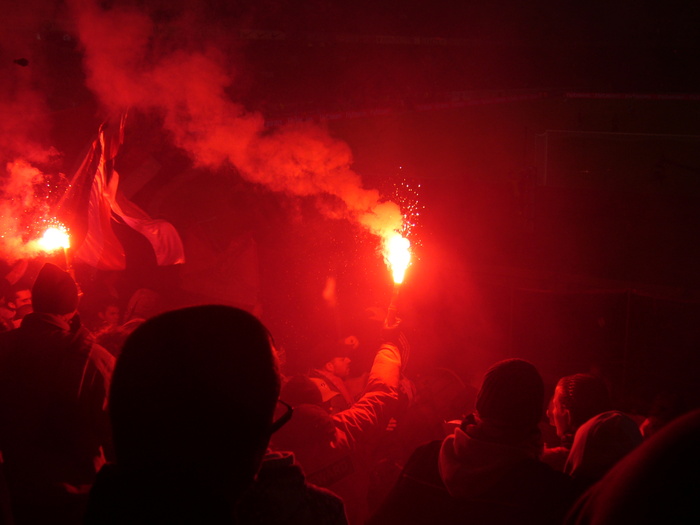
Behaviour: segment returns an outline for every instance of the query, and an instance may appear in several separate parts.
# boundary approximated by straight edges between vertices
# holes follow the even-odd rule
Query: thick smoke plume
[[[300,196],[327,195],[338,198],[343,204],[345,218],[356,221],[373,233],[385,238],[402,226],[402,214],[395,203],[383,201],[377,191],[364,188],[360,176],[351,169],[352,155],[347,144],[333,138],[321,127],[309,124],[291,125],[273,130],[265,129],[263,117],[230,100],[227,90],[236,81],[229,59],[220,41],[202,39],[207,33],[191,13],[188,19],[170,17],[168,23],[153,19],[144,12],[128,7],[103,8],[84,2],[74,2],[78,35],[84,49],[84,59],[89,86],[112,112],[133,108],[159,113],[177,145],[187,151],[198,165],[214,168],[230,162],[247,180],[262,184],[273,190]],[[210,33],[220,35],[213,24]]]
[[[7,165],[0,189],[1,198],[0,203],[0,253],[6,261],[13,262],[17,259],[36,257],[42,251],[37,240],[39,236],[39,229],[54,225],[49,214],[50,210],[46,196],[41,194],[37,187],[44,185],[45,179],[42,172],[25,161],[18,160]]]
[[[50,144],[49,109],[46,98],[46,79],[43,73],[44,57],[42,53],[41,29],[45,27],[55,13],[56,2],[47,0],[31,0],[24,2],[18,2],[4,10],[0,22],[0,31],[3,37],[0,47],[0,256],[8,261],[36,255],[38,251],[36,243],[30,241],[35,229],[47,220],[47,191],[40,191],[45,181],[39,167],[55,160],[58,154]]]

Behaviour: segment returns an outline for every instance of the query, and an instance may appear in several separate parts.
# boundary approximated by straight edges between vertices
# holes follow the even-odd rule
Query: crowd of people
[[[370,370],[358,379],[349,382],[352,350],[359,344],[353,336],[319,345],[314,365],[303,374],[287,375],[281,365],[282,353],[266,326],[252,313],[229,306],[211,304],[165,309],[147,289],[135,293],[122,316],[118,303],[109,299],[94,304],[89,329],[81,322],[79,289],[71,274],[48,262],[31,282],[6,283],[0,311],[3,323],[0,341],[0,525],[49,524],[217,524],[509,524],[698,523],[700,517],[696,501],[700,487],[692,475],[698,462],[697,441],[700,436],[700,410],[651,411],[645,419],[616,410],[604,380],[587,372],[561,377],[550,397],[537,367],[515,357],[492,364],[473,397],[455,373],[441,368],[411,379],[404,372],[410,349],[399,318],[388,316],[379,327]],[[543,434],[550,428],[557,442],[544,444]]]

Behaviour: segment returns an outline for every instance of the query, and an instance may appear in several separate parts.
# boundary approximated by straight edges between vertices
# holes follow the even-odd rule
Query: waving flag
[[[126,115],[122,115],[118,122],[108,121],[102,124],[97,138],[92,144],[80,167],[72,178],[69,189],[59,205],[58,213],[62,220],[71,225],[72,238],[75,249],[73,253],[74,258],[96,268],[106,270],[120,270],[126,268],[126,258],[124,248],[113,230],[114,222],[126,225],[143,235],[153,248],[159,266],[185,263],[184,251],[181,239],[173,225],[163,220],[154,219],[125,197],[119,189],[119,176],[114,167],[116,157],[123,140]]]

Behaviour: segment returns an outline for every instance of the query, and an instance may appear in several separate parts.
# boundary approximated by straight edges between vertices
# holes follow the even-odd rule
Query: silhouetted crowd
[[[316,360],[305,374],[284,375],[284,351],[257,317],[242,309],[220,305],[202,305],[166,310],[151,290],[137,290],[122,315],[118,302],[110,299],[94,303],[88,330],[79,319],[79,288],[71,274],[47,262],[32,282],[6,282],[1,306],[0,361],[0,524],[418,524],[561,524],[700,523],[700,485],[697,480],[700,410],[663,397],[644,415],[616,411],[604,379],[588,372],[561,377],[550,397],[535,365],[516,357],[493,364],[473,395],[456,373],[444,367],[409,378],[403,372],[411,350],[400,320],[390,315],[377,325],[377,341],[370,370],[360,377],[350,378],[350,356],[359,343],[355,337],[323,342],[311,353]]]

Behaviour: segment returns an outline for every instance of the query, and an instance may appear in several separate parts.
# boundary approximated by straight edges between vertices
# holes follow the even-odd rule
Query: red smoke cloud
[[[225,53],[226,46],[201,38],[208,33],[200,29],[195,35],[181,19],[167,24],[155,23],[145,12],[121,7],[104,10],[91,2],[73,2],[79,38],[84,48],[84,61],[90,87],[106,107],[114,111],[122,111],[128,108],[159,112],[176,145],[187,151],[199,166],[217,167],[225,163],[233,164],[245,178],[276,191],[283,191],[298,196],[329,195],[343,202],[345,218],[357,221],[373,233],[384,237],[401,228],[402,216],[397,204],[383,201],[377,191],[364,188],[360,176],[352,170],[352,154],[347,144],[333,138],[321,127],[308,124],[291,125],[273,130],[266,130],[261,114],[249,112],[229,98],[227,90],[235,80]]]
[[[0,20],[0,31],[4,37],[0,48],[0,158],[2,166],[18,157],[37,163],[45,162],[56,153],[48,144],[49,132],[49,109],[46,101],[47,81],[44,67],[45,57],[43,52],[42,29],[50,23],[51,16],[55,13],[56,1],[46,0],[27,0],[4,10]]]
[[[51,21],[56,12],[56,2],[52,0],[31,0],[24,2],[19,2],[4,10],[0,22],[0,31],[4,37],[0,50],[0,257],[9,260],[36,255],[38,249],[34,243],[27,244],[33,229],[47,219],[47,195],[34,191],[44,183],[44,176],[36,166],[55,160],[59,153],[49,144],[50,128],[50,112],[46,97],[47,81],[45,76],[42,31]]]
[[[33,167],[26,161],[18,160],[7,165],[0,189],[2,196],[0,204],[0,253],[7,262],[13,262],[17,259],[35,257],[42,251],[37,241],[39,236],[46,227],[55,225],[50,215],[50,205],[46,195],[39,191],[37,187],[46,184],[44,176],[41,171]]]

